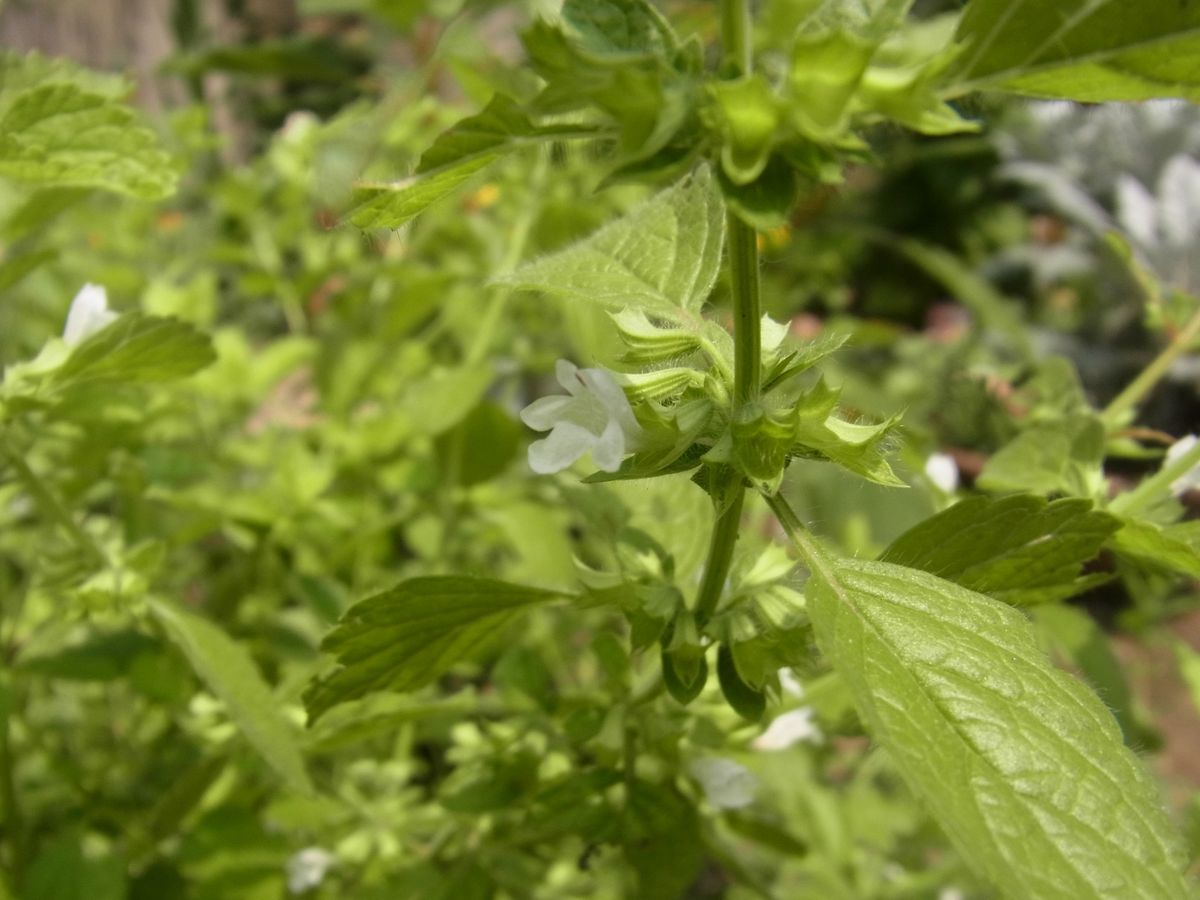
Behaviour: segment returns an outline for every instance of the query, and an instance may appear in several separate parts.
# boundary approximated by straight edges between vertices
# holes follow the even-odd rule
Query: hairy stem
[[[729,211],[726,216],[732,296],[734,336],[734,404],[740,405],[756,399],[760,388],[761,355],[759,263],[756,232]],[[739,474],[734,469],[721,469],[711,489],[719,510],[711,538],[707,560],[695,607],[697,625],[703,629],[717,608],[728,574],[739,531],[745,491]],[[750,16],[748,0],[721,0],[721,23],[725,68],[730,78],[748,74],[752,65],[752,50],[750,42]]]
[[[717,489],[718,496],[726,490],[733,491],[733,498],[719,513],[713,529],[703,578],[698,592],[695,613],[697,627],[702,628],[711,618],[716,609],[727,578],[741,523],[741,515],[744,503],[745,489],[739,484],[735,484],[733,480],[741,478],[732,470],[726,470],[725,483]]]
[[[1177,359],[1187,351],[1194,340],[1200,336],[1200,307],[1162,351],[1106,408],[1102,414],[1111,427],[1117,425],[1124,414],[1134,409],[1156,385]]]

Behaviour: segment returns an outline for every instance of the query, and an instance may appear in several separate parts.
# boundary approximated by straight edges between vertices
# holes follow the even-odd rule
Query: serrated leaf
[[[450,194],[476,174],[527,142],[579,135],[579,127],[536,126],[513,100],[497,93],[483,111],[459,122],[442,134],[422,156],[412,177],[392,183],[364,185],[355,193],[359,203],[348,215],[349,221],[360,228],[398,228],[425,211],[429,206]]]
[[[209,365],[216,357],[210,338],[179,319],[145,315],[136,311],[124,314],[74,347],[69,357],[53,374],[55,385],[66,387],[114,382],[159,382],[187,376]]]
[[[322,644],[322,649],[336,655],[341,666],[328,675],[312,681],[303,695],[312,725],[331,707],[379,691],[410,691],[429,683],[495,637],[525,609],[561,597],[554,592],[482,578],[463,576],[430,576],[411,579],[352,606]]]
[[[1165,528],[1153,523],[1138,519],[1127,517],[1121,520],[1124,525],[1112,536],[1111,547],[1117,554],[1131,558],[1144,565],[1176,572],[1200,579],[1200,553],[1171,527]]]
[[[57,187],[94,187],[149,200],[163,199],[173,193],[177,176],[172,159],[162,148],[156,135],[140,121],[135,111],[103,94],[91,92],[71,82],[56,82],[26,90],[7,103],[0,121],[0,175],[18,180]]]
[[[999,90],[1044,97],[1059,97],[1091,102],[1144,100],[1156,97],[1200,98],[1200,5],[1188,0],[1057,0],[971,0],[962,19],[955,37],[967,46],[946,80],[953,94],[973,90]]]
[[[926,803],[967,862],[1013,900],[1091,897],[1156,900],[1191,896],[1181,870],[1185,861],[1151,775],[1121,741],[1120,731],[1107,708],[1077,680],[1052,666],[1038,647],[1028,621],[1014,608],[923,572],[884,563],[822,558],[810,582],[809,605],[821,647],[849,686],[874,738],[884,745],[910,786]]]
[[[1094,496],[1100,489],[1103,479],[1101,468],[1104,452],[1105,431],[1100,421],[1093,416],[1077,415],[1065,418],[1061,421],[1038,423],[1023,431],[997,451],[986,463],[977,481],[981,488],[996,491],[1025,491],[1043,494],[1062,493],[1079,496]]]
[[[677,41],[668,23],[647,0],[567,0],[563,5],[562,16],[583,50],[600,57],[650,54],[666,56],[674,52],[677,47]]]
[[[896,539],[880,557],[881,561],[920,569],[1015,606],[1066,599],[1088,583],[1079,584],[1080,565],[1095,557],[1106,540],[1122,526],[1116,517],[1093,509],[1089,500],[1065,498],[1050,503],[1040,497],[1024,494],[995,499],[983,496],[968,498],[915,526]]]
[[[163,602],[150,600],[149,609],[168,636],[180,649],[200,678],[215,695],[223,701],[230,717],[249,742],[290,786],[304,792],[313,791],[291,725],[280,715],[278,703],[271,690],[263,680],[248,652],[216,625],[199,616]]]
[[[698,312],[711,291],[719,268],[724,234],[724,209],[708,169],[704,167],[578,243],[499,278],[498,283],[599,305],[615,312],[630,308],[676,320],[682,310]]]

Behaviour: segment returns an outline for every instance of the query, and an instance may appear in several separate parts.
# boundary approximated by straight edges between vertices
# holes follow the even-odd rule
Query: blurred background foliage
[[[598,568],[629,551],[633,531],[670,557],[681,581],[701,567],[711,514],[706,496],[683,476],[621,487],[531,478],[516,410],[546,391],[556,357],[603,365],[621,352],[597,315],[528,294],[497,301],[490,277],[581,236],[648,193],[641,184],[599,188],[595,160],[606,148],[575,144],[512,159],[399,233],[365,233],[343,223],[354,181],[399,178],[449,123],[482,106],[494,91],[530,96],[516,31],[552,3],[445,0],[67,0],[53,4],[7,0],[0,9],[3,43],[131,75],[130,90],[174,158],[180,189],[163,202],[0,180],[0,360],[8,366],[36,355],[85,281],[105,285],[114,308],[177,317],[212,335],[218,360],[185,382],[126,386],[54,407],[33,434],[12,418],[3,439],[71,507],[111,565],[98,577],[78,542],[39,515],[10,466],[0,470],[0,642],[7,779],[21,810],[8,860],[14,896],[40,898],[494,897],[626,897],[748,897],[987,897],[864,736],[842,687],[825,671],[803,672],[804,696],[785,695],[784,707],[810,707],[820,728],[784,751],[755,750],[750,730],[717,700],[683,709],[649,696],[633,707],[659,787],[633,802],[641,835],[618,854],[610,847],[625,734],[613,710],[644,682],[609,614],[545,610],[516,638],[415,696],[376,696],[338,710],[300,738],[316,794],[284,785],[239,738],[228,709],[146,617],[147,597],[182,598],[246,647],[291,723],[303,724],[298,691],[320,665],[317,644],[349,602],[409,575],[469,571],[555,588],[575,585],[579,562]],[[870,486],[816,463],[795,464],[785,490],[818,531],[869,557],[976,479],[990,455],[1050,409],[1106,404],[1153,356],[1178,319],[1168,297],[1148,297],[1105,234],[1122,228],[1166,278],[1195,293],[1200,277],[1200,112],[1174,102],[1098,107],[987,101],[982,133],[939,140],[881,127],[841,185],[807,191],[787,224],[762,236],[765,305],[795,336],[851,335],[826,369],[863,416],[906,414],[898,467],[912,491]],[[1045,626],[1047,645],[1110,686],[1105,698],[1133,723],[1126,738],[1153,757],[1200,852],[1199,616],[1195,583],[1101,557],[1094,566],[1113,577]],[[1150,397],[1137,423],[1146,433],[1178,437],[1200,423],[1200,365],[1185,355]],[[671,0],[661,5],[682,33],[716,39],[707,4]],[[1149,208],[1185,199],[1192,232],[1171,237],[1141,226]],[[754,775],[758,800],[743,805],[723,774],[696,762],[717,756]],[[1130,484],[1156,463],[1133,449],[1108,465],[1113,485]],[[773,537],[765,525],[742,546],[741,578]],[[926,1],[916,11],[928,17],[961,4]],[[1195,518],[1197,492],[1181,497]]]

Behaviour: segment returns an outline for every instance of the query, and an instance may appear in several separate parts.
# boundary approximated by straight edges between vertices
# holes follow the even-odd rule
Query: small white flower
[[[69,310],[63,333],[63,341],[69,346],[75,346],[106,327],[117,318],[117,314],[107,308],[107,296],[104,287],[88,283],[81,288],[73,300]]]
[[[1157,276],[1178,289],[1195,293],[1200,291],[1200,269],[1197,265],[1195,248],[1200,238],[1200,162],[1185,154],[1177,154],[1166,163],[1159,177],[1156,197],[1136,178],[1123,174],[1117,182],[1118,219],[1148,265]]]
[[[818,726],[812,721],[814,710],[810,707],[801,707],[782,714],[773,720],[770,725],[751,745],[756,749],[766,751],[783,750],[803,741],[819,742],[822,738],[822,734]]]
[[[546,474],[565,470],[590,450],[596,467],[612,473],[618,469],[624,456],[632,449],[641,432],[626,396],[611,374],[602,369],[580,369],[568,361],[560,359],[556,365],[556,377],[569,394],[541,398],[528,405],[520,414],[523,422],[536,431],[550,431],[549,436],[530,444],[528,456],[530,466],[535,473]]]
[[[1179,497],[1190,490],[1200,488],[1200,464],[1197,464],[1171,483],[1171,491],[1174,496]],[[1175,442],[1167,451],[1164,464],[1169,465],[1193,449],[1199,440],[1195,434],[1189,434]]]
[[[734,809],[746,807],[752,803],[759,784],[757,777],[745,767],[733,760],[717,757],[708,757],[692,760],[688,766],[688,771],[701,786],[709,803],[719,809]]]
[[[319,885],[328,870],[335,863],[336,858],[333,854],[321,847],[309,847],[298,852],[289,859],[286,864],[287,880],[289,891],[294,894],[301,894]]]
[[[951,455],[940,453],[934,453],[927,460],[924,469],[926,475],[933,484],[945,493],[952,493],[957,489],[959,482],[959,472],[956,462]]]

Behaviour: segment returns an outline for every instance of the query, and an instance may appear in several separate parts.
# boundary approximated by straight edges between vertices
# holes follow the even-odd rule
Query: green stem
[[[751,19],[748,0],[721,0],[721,32],[723,51],[723,67],[726,71],[727,76],[733,78],[751,73],[752,67]]]
[[[757,400],[760,387],[761,355],[761,320],[757,233],[730,211],[727,216],[734,318],[735,364],[734,369],[734,399],[739,405]]]
[[[757,399],[760,387],[761,354],[759,262],[756,231],[729,211],[726,215],[734,326],[734,405],[738,406]],[[712,533],[705,569],[695,604],[696,625],[702,629],[716,611],[729,571],[740,528],[745,492],[741,477],[734,469],[720,469],[711,490],[719,509]],[[751,21],[748,0],[721,0],[721,23],[725,73],[729,78],[750,74],[752,66]]]
[[[99,566],[108,567],[108,557],[96,542],[75,520],[64,504],[50,488],[30,467],[22,456],[4,438],[0,436],[0,455],[15,471],[27,490],[43,513],[62,527],[81,550]]]
[[[1107,406],[1101,415],[1111,427],[1116,427],[1125,413],[1134,409],[1154,387],[1166,373],[1174,362],[1189,349],[1193,341],[1200,336],[1200,306],[1196,311],[1158,356]]]
[[[1200,463],[1200,441],[1192,448],[1161,468],[1157,473],[1139,483],[1135,489],[1117,496],[1108,506],[1109,511],[1123,515],[1131,515],[1147,508],[1169,495],[1171,484]]]
[[[697,628],[702,629],[708,623],[716,609],[727,578],[740,528],[745,492],[740,483],[740,477],[732,470],[726,470],[726,476],[721,486],[715,490],[718,497],[730,491],[735,495],[719,513],[713,529],[703,578],[698,592],[695,610]]]
[[[833,571],[833,561],[826,550],[821,547],[801,522],[782,495],[763,496],[808,569],[827,584],[836,587],[838,582]]]

